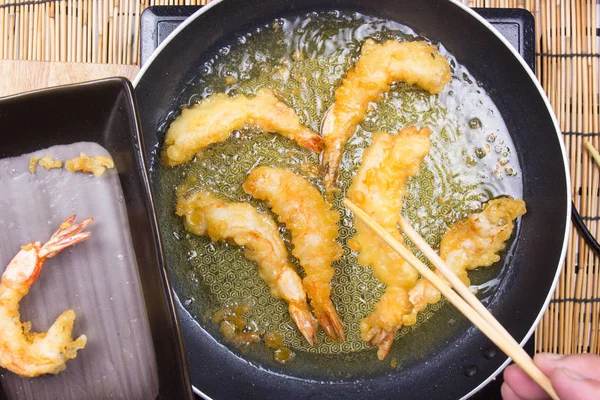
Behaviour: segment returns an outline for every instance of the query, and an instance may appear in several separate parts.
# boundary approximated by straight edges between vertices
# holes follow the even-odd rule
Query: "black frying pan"
[[[556,122],[534,76],[508,44],[479,17],[455,2],[438,0],[405,0],[392,2],[384,0],[293,0],[285,2],[274,0],[227,0],[214,2],[194,15],[167,39],[142,70],[136,81],[136,92],[150,169],[158,162],[156,150],[162,138],[157,135],[158,128],[169,112],[178,109],[184,88],[196,75],[200,65],[225,42],[255,26],[286,15],[332,9],[351,11],[397,21],[410,27],[423,36],[441,43],[480,81],[499,109],[511,134],[522,168],[525,201],[529,211],[521,223],[510,259],[505,261],[506,274],[488,308],[519,342],[524,343],[533,332],[553,292],[565,252],[570,205],[569,186],[565,154]],[[315,380],[282,375],[249,363],[215,341],[180,305],[179,310],[188,356],[191,380],[197,392],[215,398],[459,398],[471,394],[497,374],[506,363],[507,358],[450,306],[445,307],[445,318],[456,319],[456,324],[444,326],[433,333],[412,335],[402,339],[404,345],[416,349],[403,368],[384,372],[365,371],[348,379],[327,375]]]

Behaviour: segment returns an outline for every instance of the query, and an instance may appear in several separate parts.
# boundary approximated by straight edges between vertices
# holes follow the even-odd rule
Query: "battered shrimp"
[[[414,84],[433,94],[439,94],[451,79],[451,72],[447,59],[439,54],[436,47],[424,41],[400,42],[392,40],[379,44],[368,38],[362,46],[360,57],[353,68],[349,70],[341,85],[335,92],[335,102],[328,111],[322,125],[322,134],[325,145],[325,150],[322,161],[325,185],[329,194],[335,187],[344,144],[354,133],[357,126],[366,115],[369,103],[377,100],[381,94],[390,91],[390,85],[396,81],[403,81],[409,84]]]
[[[481,267],[488,267],[501,259],[498,253],[505,248],[505,244],[512,234],[514,227],[514,220],[526,213],[525,203],[521,200],[504,197],[489,201],[484,206],[482,211],[470,215],[465,219],[454,224],[450,227],[443,237],[440,246],[440,256],[465,285],[469,287],[470,281],[466,271]],[[409,298],[414,307],[413,314],[423,311],[427,305],[438,302],[441,297],[440,292],[427,280],[420,278],[416,285],[409,293]],[[435,272],[444,279],[440,272]]]
[[[331,263],[339,259],[342,253],[342,247],[336,240],[338,233],[338,213],[330,208],[318,190],[305,179],[289,170],[262,166],[253,170],[243,185],[243,189],[255,198],[268,201],[280,221],[286,224],[291,233],[294,246],[293,255],[297,257],[306,274],[303,283],[318,321],[331,340],[344,340],[343,326],[330,299],[331,286],[330,282],[334,274]]]
[[[322,140],[319,135],[301,124],[300,120],[294,110],[276,98],[272,91],[267,89],[261,89],[253,99],[242,95],[232,98],[225,94],[216,94],[204,101],[191,107],[182,109],[181,115],[174,120],[166,133],[162,158],[166,166],[174,166],[187,162],[200,150],[214,143],[225,141],[234,130],[238,130],[248,126],[255,126],[267,132],[275,132],[297,142],[302,146],[316,152],[321,150]]]
[[[185,229],[197,235],[208,235],[212,241],[231,240],[240,246],[244,246],[245,256],[258,265],[259,274],[269,287],[273,297],[282,298],[287,301],[290,315],[309,344],[313,345],[316,341],[316,326],[307,304],[306,295],[300,278],[292,265],[288,260],[287,250],[279,234],[277,224],[267,215],[261,214],[248,203],[233,203],[222,201],[210,193],[199,191],[187,193],[185,187],[180,187],[178,195],[178,201],[176,207],[176,214],[183,217]]]
[[[0,282],[0,366],[24,377],[30,378],[45,374],[57,374],[64,370],[68,360],[76,357],[77,351],[85,347],[87,339],[83,334],[73,341],[72,332],[75,315],[73,310],[64,311],[55,321],[47,332],[37,333],[31,332],[31,322],[20,322],[19,304],[39,275],[46,259],[53,257],[64,249],[87,239],[92,235],[88,232],[82,232],[93,219],[89,218],[73,226],[75,214],[62,222],[59,228],[43,246],[40,242],[30,243],[22,247],[5,269]]]
[[[348,197],[379,223],[398,240],[402,242],[403,238],[396,226],[402,208],[404,188],[409,178],[417,174],[422,163],[430,148],[430,130],[426,127],[419,130],[414,127],[407,127],[395,135],[380,132],[374,133],[371,146],[364,152],[361,166],[348,191]],[[358,262],[364,266],[372,266],[375,276],[387,286],[384,294],[377,304],[373,313],[361,321],[360,327],[362,339],[378,347],[378,358],[383,359],[388,353],[396,333],[405,324],[410,324],[412,305],[409,300],[408,291],[417,283],[418,273],[369,228],[360,221],[355,221],[356,235],[348,243],[353,250],[358,251]]]

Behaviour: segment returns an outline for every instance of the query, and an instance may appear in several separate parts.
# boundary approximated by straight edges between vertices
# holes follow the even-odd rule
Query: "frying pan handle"
[[[591,233],[582,219],[581,216],[577,210],[574,203],[572,203],[572,213],[571,215],[572,221],[580,234],[585,240],[587,243],[594,251],[600,257],[600,245]]]

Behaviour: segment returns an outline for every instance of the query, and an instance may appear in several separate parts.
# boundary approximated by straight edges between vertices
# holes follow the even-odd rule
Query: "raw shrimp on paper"
[[[440,256],[465,285],[469,287],[470,281],[466,271],[482,267],[488,267],[500,260],[499,252],[503,250],[514,229],[514,220],[526,213],[526,206],[522,200],[503,197],[488,201],[483,207],[482,211],[471,214],[465,219],[454,223],[443,236],[440,246]],[[409,298],[414,307],[413,314],[423,311],[428,305],[438,302],[442,294],[428,281],[421,278],[409,293]],[[445,279],[437,270],[436,272],[439,276]]]
[[[381,94],[389,91],[392,84],[397,80],[416,85],[432,94],[439,94],[451,79],[451,70],[446,58],[439,54],[437,47],[424,41],[400,42],[392,40],[379,44],[368,38],[362,46],[360,57],[353,68],[349,70],[341,85],[335,92],[335,101],[328,111],[322,123],[322,134],[325,146],[322,162],[325,186],[330,194],[335,188],[344,145],[354,133],[357,126],[367,114],[369,103],[377,100]]]
[[[418,173],[421,165],[430,148],[430,131],[428,127],[423,128],[407,127],[395,135],[379,132],[374,133],[371,146],[365,150],[360,168],[353,180],[347,196],[373,218],[398,240],[403,243],[403,239],[396,225],[402,208],[404,188],[410,178]],[[358,259],[359,264],[372,267],[376,278],[386,285],[385,292],[377,304],[373,313],[360,322],[361,339],[379,347],[377,355],[379,359],[385,358],[393,342],[396,332],[405,324],[412,325],[415,321],[411,319],[412,304],[409,299],[409,290],[413,288],[418,278],[418,273],[368,227],[361,222],[355,220],[356,235],[348,243],[352,249],[359,252]]]
[[[87,340],[85,335],[79,336],[76,340],[72,340],[72,331],[76,313],[72,310],[64,311],[55,321],[47,332],[35,333],[31,331],[31,322],[20,322],[19,304],[37,278],[46,260],[53,257],[66,248],[90,238],[91,232],[82,232],[94,219],[88,218],[74,225],[75,214],[62,222],[59,228],[43,246],[40,242],[30,243],[22,247],[5,269],[0,282],[0,366],[9,370],[23,377],[34,377],[45,374],[57,374],[64,370],[68,360],[76,357],[77,351],[85,347]]]
[[[290,170],[263,166],[252,170],[242,188],[249,194],[258,199],[267,201],[278,218],[290,230],[294,247],[292,254],[297,257],[306,274],[303,283],[318,321],[331,340],[344,340],[343,326],[330,298],[331,286],[330,282],[334,274],[331,264],[342,256],[342,247],[336,240],[338,236],[338,213],[329,206],[321,194],[309,181]]]
[[[230,97],[224,93],[215,94],[198,104],[188,108],[183,108],[181,114],[171,124],[166,134],[162,156],[163,162],[168,166],[174,166],[182,164],[190,160],[200,150],[214,143],[225,141],[233,131],[242,129],[247,126],[254,126],[264,131],[276,133],[295,141],[302,146],[318,153],[322,146],[322,140],[319,135],[303,125],[294,110],[282,102],[269,89],[262,89],[252,98],[241,95]]]
[[[288,259],[288,253],[284,243],[279,234],[277,225],[270,216],[258,212],[252,205],[245,203],[226,202],[207,192],[201,191],[190,191],[183,185],[178,190],[178,199],[176,207],[176,214],[183,217],[185,229],[197,235],[210,237],[212,241],[231,240],[236,244],[244,247],[244,255],[258,265],[259,274],[269,287],[273,297],[282,298],[287,301],[290,315],[309,344],[316,343],[316,325],[309,309],[301,279]]]

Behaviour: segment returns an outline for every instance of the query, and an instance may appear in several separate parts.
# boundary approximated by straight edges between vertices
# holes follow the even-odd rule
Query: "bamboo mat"
[[[599,168],[584,149],[584,143],[590,141],[597,149],[600,144],[599,76],[600,40],[597,28],[600,22],[598,0],[462,0],[465,4],[474,7],[526,8],[534,14],[536,22],[536,52],[537,76],[548,95],[559,121],[570,162],[573,198],[592,234],[600,239]],[[139,16],[144,9],[153,5],[203,5],[205,0],[45,0],[34,1],[0,0],[0,59],[126,64],[139,64]],[[599,354],[600,280],[599,259],[587,246],[576,230],[572,228],[565,266],[551,304],[536,332],[536,350],[569,353],[589,352]]]

